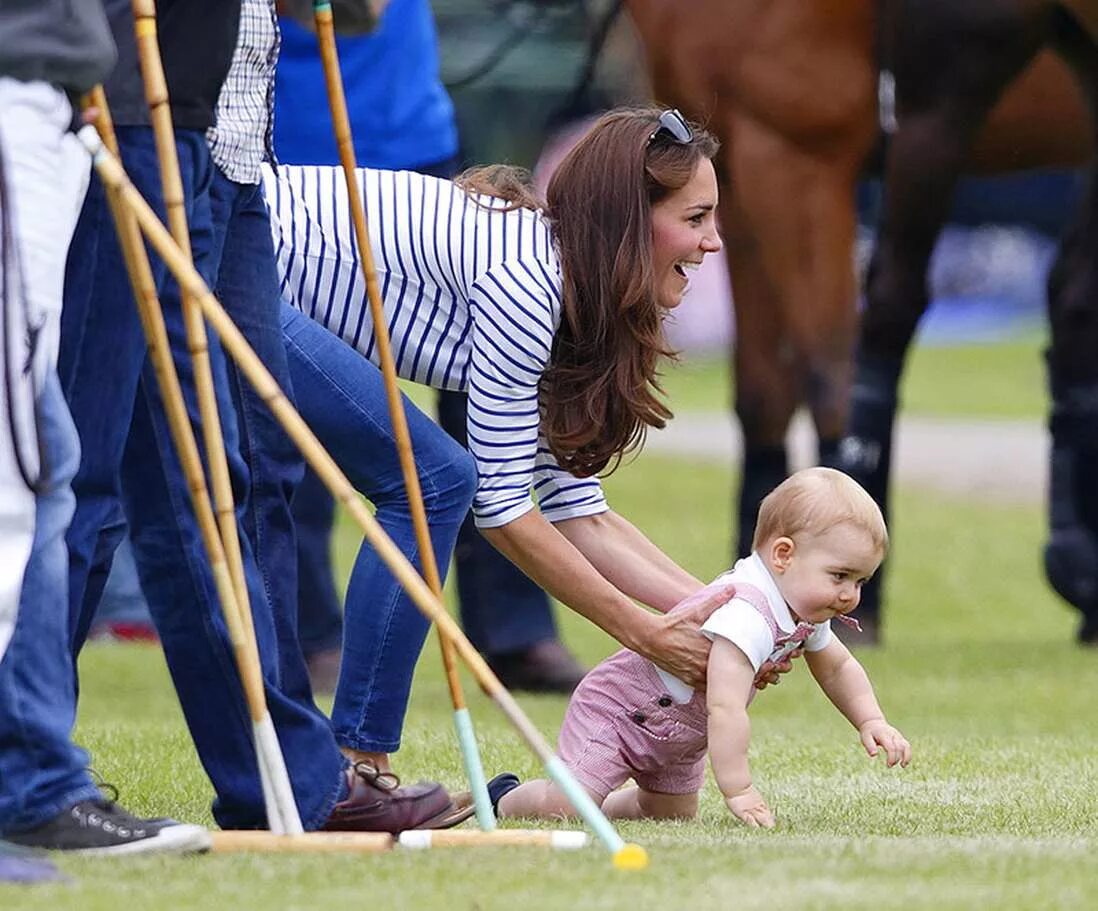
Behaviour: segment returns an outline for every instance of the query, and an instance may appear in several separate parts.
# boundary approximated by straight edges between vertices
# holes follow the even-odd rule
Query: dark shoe
[[[349,793],[344,800],[336,804],[323,828],[327,830],[354,831],[371,831],[397,833],[414,828],[437,828],[440,820],[445,820],[455,809],[443,785],[431,782],[420,782],[414,785],[401,787],[398,777],[390,773],[381,773],[370,763],[358,762],[347,770]]]
[[[329,694],[334,693],[339,679],[342,651],[340,647],[321,650],[306,656],[307,669],[313,692],[323,694]]]
[[[19,846],[86,854],[116,855],[161,852],[187,853],[207,850],[210,845],[209,832],[203,827],[162,819],[150,821],[135,817],[110,800],[99,799],[80,801],[46,823],[30,831],[5,835],[8,840]]]
[[[499,817],[498,804],[501,798],[521,784],[520,779],[514,773],[504,772],[492,778],[487,784],[487,788],[493,811],[497,818]]]
[[[487,656],[489,666],[508,690],[570,694],[587,672],[558,639],[548,639],[519,652]]]
[[[0,883],[11,882],[26,884],[49,882],[63,882],[67,880],[49,860],[6,842],[0,840]]]
[[[1092,647],[1098,646],[1098,615],[1092,616],[1088,614],[1084,617],[1077,634],[1077,641],[1082,645]]]

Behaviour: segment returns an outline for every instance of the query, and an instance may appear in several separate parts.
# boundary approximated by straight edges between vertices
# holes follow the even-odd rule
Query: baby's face
[[[798,536],[798,541],[781,537],[770,545],[770,563],[778,588],[798,619],[821,624],[840,614],[848,614],[856,608],[860,600],[862,586],[876,571],[883,557],[867,531],[850,524],[840,524],[819,535]]]

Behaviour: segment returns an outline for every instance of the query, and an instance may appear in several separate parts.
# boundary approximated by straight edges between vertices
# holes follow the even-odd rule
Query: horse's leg
[[[797,391],[789,352],[782,350],[783,331],[779,308],[763,262],[759,241],[749,218],[731,189],[725,185],[720,200],[721,222],[733,290],[736,332],[734,355],[735,410],[740,421],[744,445],[741,482],[737,500],[738,536],[736,553],[740,557],[750,553],[758,507],[764,497],[787,476],[788,470],[785,436],[797,401]]]
[[[1052,440],[1049,498],[1049,538],[1045,550],[1045,573],[1052,588],[1084,615],[1078,638],[1083,642],[1098,645],[1098,356],[1098,187],[1095,183],[1098,161],[1092,162],[1090,186],[1077,219],[1065,237],[1049,278],[1048,295],[1051,341],[1047,357],[1052,404],[1050,422]],[[1066,20],[1058,32],[1058,48],[1071,63],[1090,97],[1092,109],[1098,108],[1098,53],[1087,35]]]
[[[948,0],[905,2],[899,19],[904,41],[898,42],[896,64],[900,127],[892,139],[886,162],[884,211],[869,272],[857,354],[848,429],[840,450],[840,466],[863,485],[886,512],[893,426],[897,405],[897,391],[904,360],[919,319],[928,306],[927,271],[935,240],[948,213],[951,196],[974,133],[1009,80],[1031,59],[1044,37],[1035,23],[1025,21],[1009,3],[955,4]],[[859,614],[872,639],[879,619],[881,571],[863,590]]]

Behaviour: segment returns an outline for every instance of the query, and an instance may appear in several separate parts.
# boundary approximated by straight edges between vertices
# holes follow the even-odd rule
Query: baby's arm
[[[775,823],[773,815],[761,796],[753,786],[747,756],[751,728],[746,708],[755,675],[754,668],[743,651],[722,636],[715,636],[709,658],[707,697],[709,715],[708,728],[709,755],[716,780],[727,806],[739,820],[749,826],[771,828]]]
[[[906,767],[911,757],[911,747],[903,735],[886,721],[865,670],[838,639],[834,637],[822,650],[805,652],[806,661],[816,681],[839,710],[858,730],[863,745],[870,756],[875,757],[881,747],[885,750],[889,767],[899,764]]]

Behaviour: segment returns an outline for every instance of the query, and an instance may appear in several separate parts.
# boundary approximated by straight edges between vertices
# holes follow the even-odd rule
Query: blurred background
[[[556,143],[571,133],[583,118],[612,105],[647,101],[650,95],[641,45],[619,0],[560,0],[544,4],[496,0],[432,0],[439,33],[442,75],[456,107],[465,164],[505,161],[535,169],[560,155]],[[1045,282],[1060,232],[1076,206],[1082,186],[1082,175],[1071,171],[1040,171],[1002,177],[965,179],[957,193],[952,220],[938,244],[931,272],[934,304],[920,326],[920,343],[936,345],[983,343],[1023,338],[1043,331]],[[729,283],[720,257],[710,257],[696,279],[671,331],[674,342],[694,360],[723,357],[733,333]],[[867,179],[858,193],[861,227],[855,268],[864,269],[872,246],[879,205],[879,182]],[[608,17],[612,20],[587,82],[583,77],[592,63],[592,44]]]

